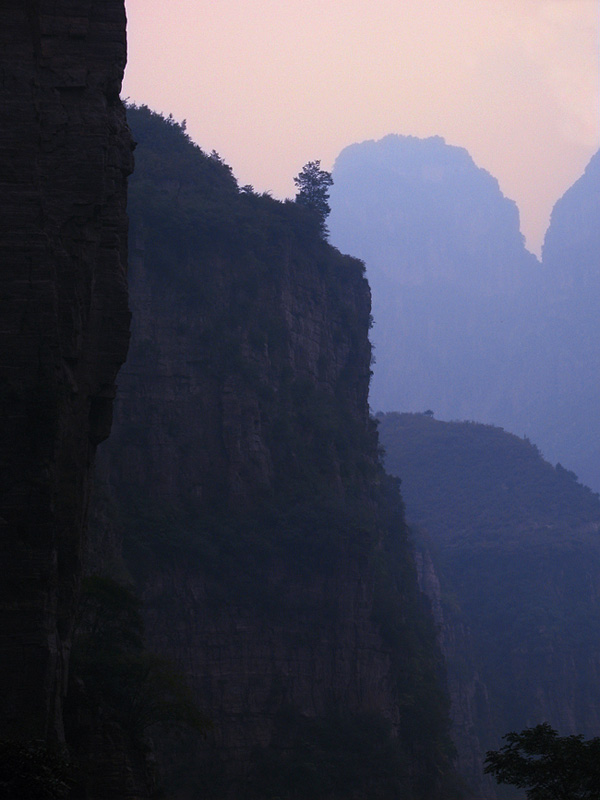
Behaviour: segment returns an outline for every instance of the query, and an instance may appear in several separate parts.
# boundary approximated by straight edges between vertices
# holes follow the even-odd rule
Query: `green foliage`
[[[325,221],[331,210],[328,202],[329,196],[329,189],[333,184],[332,174],[320,168],[320,160],[306,163],[299,174],[293,179],[298,191],[296,197],[296,203],[310,210],[317,218],[322,235],[327,236],[327,231]]]
[[[283,314],[281,294],[295,274],[310,274],[313,285],[325,293],[330,306],[333,337],[367,344],[368,308],[356,315],[356,287],[362,283],[365,266],[324,243],[313,215],[296,202],[283,202],[245,190],[239,191],[229,168],[216,156],[210,156],[194,145],[180,125],[143,107],[129,107],[128,120],[137,143],[136,170],[129,183],[130,251],[133,255],[143,246],[144,279],[178,311],[178,327],[194,334],[189,343],[194,349],[194,358],[205,366],[206,373],[221,381],[233,374],[255,384],[261,380],[256,373],[256,361],[267,353],[276,374],[290,348],[290,325]],[[152,350],[153,364],[161,358],[160,343],[152,338],[138,343],[133,339],[129,363],[147,361]],[[135,287],[137,260],[131,257],[130,284]],[[264,379],[259,391],[270,390]],[[356,374],[349,374],[346,381],[356,380]]]
[[[72,768],[64,753],[50,747],[45,742],[35,741],[23,742],[3,739],[0,743],[0,800],[59,800],[68,796],[72,782]]]
[[[293,241],[303,241],[299,251],[312,258],[316,251],[331,262],[331,251],[324,250],[321,226],[315,223],[315,213],[308,214],[302,204],[276,201],[267,194],[258,195],[244,187],[240,191],[229,167],[216,153],[208,155],[193,143],[181,125],[143,106],[131,106],[127,109],[128,121],[137,144],[135,171],[129,182],[128,208],[134,231],[144,229],[146,236],[146,250],[152,250],[154,260],[162,266],[167,275],[171,272],[182,273],[188,252],[193,252],[196,259],[216,249],[243,259],[251,275],[253,265],[268,269],[281,262]],[[347,265],[357,262],[347,257]]]
[[[73,644],[71,667],[74,679],[82,682],[89,707],[104,718],[111,718],[135,740],[141,740],[148,728],[159,723],[184,724],[196,730],[205,730],[207,722],[198,710],[195,700],[183,677],[169,661],[144,649],[143,628],[139,600],[131,590],[105,577],[91,576],[84,581]]]
[[[321,798],[351,800],[368,797],[372,800],[392,800],[400,796],[411,798],[411,762],[392,730],[391,722],[376,712],[351,713],[334,708],[317,718],[306,717],[292,707],[281,711],[276,722],[276,733],[271,746],[254,751],[253,768],[248,787],[248,797],[264,800],[317,800]]]
[[[544,723],[517,733],[512,732],[503,737],[508,743],[496,751],[488,751],[485,762],[485,772],[493,775],[499,784],[507,784],[527,789],[527,800],[596,800],[600,795],[600,737],[585,741],[582,735],[562,737],[548,724]]]
[[[387,453],[386,465],[390,471],[403,479],[404,493],[411,498],[411,517],[425,527],[440,531],[444,542],[451,546],[468,537],[473,543],[485,541],[522,541],[522,531],[529,529],[528,537],[542,541],[555,538],[555,531],[565,523],[574,526],[595,520],[598,512],[598,499],[593,493],[573,480],[573,474],[558,465],[556,469],[542,459],[535,445],[497,427],[467,422],[442,422],[421,414],[388,414],[380,417],[380,431]],[[427,498],[418,488],[427,485]]]

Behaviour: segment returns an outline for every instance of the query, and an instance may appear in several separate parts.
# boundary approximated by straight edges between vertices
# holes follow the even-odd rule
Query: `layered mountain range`
[[[447,145],[443,139],[389,136],[379,141],[352,145],[341,153],[334,166],[330,226],[332,242],[365,260],[373,295],[375,366],[370,402],[375,410],[423,411],[432,408],[443,419],[471,419],[499,425],[535,441],[550,460],[564,463],[595,489],[600,489],[600,449],[596,379],[599,358],[597,321],[594,312],[600,257],[600,153],[595,156],[580,179],[555,206],[544,246],[541,265],[525,248],[515,204],[503,196],[496,180],[473,162],[465,150]]]
[[[441,559],[425,533],[414,552],[397,483],[383,469],[376,425],[369,415],[371,303],[363,263],[334,249],[322,237],[322,222],[308,209],[242,188],[217,154],[205,155],[174,120],[134,106],[127,111],[138,151],[130,192],[129,303],[125,277],[127,257],[126,179],[132,169],[132,136],[118,95],[126,56],[123,0],[24,3],[13,1],[0,9],[3,108],[14,122],[2,134],[2,324],[6,345],[0,363],[1,442],[0,523],[4,575],[1,608],[0,782],[11,795],[96,800],[147,800],[163,791],[185,798],[446,799],[462,796],[455,773],[447,686],[453,702],[454,739],[462,774],[481,795],[480,761],[488,742],[522,717],[512,714],[514,675],[529,715],[556,713],[557,724],[585,729],[598,723],[581,698],[596,669],[595,627],[578,628],[582,608],[593,601],[597,499],[580,487],[568,470],[543,466],[554,496],[529,516],[504,519],[501,502],[492,536],[471,517],[454,514],[454,488],[437,501],[450,549]],[[496,182],[474,166],[464,151],[451,152],[438,139],[429,141],[426,165],[419,163],[420,142],[409,140],[400,196],[404,211],[380,208],[384,229],[372,228],[377,241],[393,230],[420,237],[398,291],[395,284],[396,246],[373,284],[395,317],[403,297],[403,338],[417,355],[389,361],[388,375],[404,371],[404,385],[418,387],[423,341],[441,370],[458,377],[485,406],[493,386],[507,386],[514,360],[528,364],[519,319],[570,332],[568,297],[593,296],[595,231],[587,194],[597,177],[596,162],[557,210],[544,252],[560,294],[548,322],[534,302],[539,267],[523,248],[515,205],[499,197]],[[516,530],[524,568],[514,597],[530,614],[525,620],[504,607],[495,583],[485,604],[473,578],[449,611],[462,540],[472,548],[476,574],[499,541],[511,546],[498,554],[501,586]],[[572,662],[584,665],[566,701],[547,676],[570,679]],[[481,612],[498,603],[498,641],[484,630]],[[576,570],[592,570],[570,601],[565,587]],[[456,228],[449,240],[431,233],[431,216]],[[550,580],[558,597],[537,608],[530,591],[542,597]],[[582,329],[589,333],[593,304],[581,302]],[[586,236],[568,240],[574,218],[587,224]],[[501,392],[501,408],[517,405],[517,390]],[[514,650],[520,624],[533,645]],[[510,651],[510,673],[489,667]],[[436,520],[411,512],[424,529],[435,531]],[[491,384],[469,382],[473,363]],[[538,562],[548,567],[538,582],[527,583]],[[90,484],[98,446],[112,430],[99,452],[95,490]],[[589,361],[571,359],[574,380]],[[446,187],[435,203],[424,187]],[[403,476],[420,468],[391,464]],[[508,497],[521,497],[506,477]],[[381,171],[380,189],[394,177]]]

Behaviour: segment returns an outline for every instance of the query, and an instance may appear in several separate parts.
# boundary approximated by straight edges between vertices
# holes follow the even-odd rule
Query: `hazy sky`
[[[189,133],[206,151],[216,150],[232,167],[239,182],[282,198],[294,194],[293,178],[307,160],[320,159],[324,168],[330,169],[338,153],[348,144],[396,133],[420,136],[443,135],[448,143],[467,148],[477,164],[493,173],[505,194],[517,202],[529,247],[538,252],[553,204],[580,175],[592,154],[600,147],[600,0],[126,0],[129,25],[129,60],[123,92],[133,101],[187,120]]]

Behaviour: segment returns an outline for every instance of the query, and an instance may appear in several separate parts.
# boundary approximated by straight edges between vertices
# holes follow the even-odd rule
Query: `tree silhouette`
[[[512,732],[503,737],[508,743],[498,750],[487,752],[484,771],[495,776],[497,782],[527,789],[527,800],[597,800],[600,796],[600,737],[585,741],[582,735],[562,737],[548,724],[544,723],[517,733]]]
[[[293,179],[298,190],[296,197],[296,203],[304,206],[314,212],[318,219],[321,235],[326,237],[328,233],[325,221],[331,210],[328,202],[329,196],[329,187],[333,185],[332,174],[320,168],[320,159],[306,163],[300,173]]]

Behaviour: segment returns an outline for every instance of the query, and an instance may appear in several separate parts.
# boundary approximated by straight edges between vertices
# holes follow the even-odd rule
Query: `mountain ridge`
[[[597,687],[600,632],[599,575],[600,565],[600,498],[561,465],[551,466],[530,441],[493,426],[470,422],[443,422],[423,414],[388,414],[377,416],[387,470],[401,478],[408,519],[425,563],[430,558],[441,587],[422,577],[422,583],[440,609],[442,646],[446,653],[458,746],[465,707],[471,711],[482,752],[499,747],[501,734],[546,721],[564,733],[593,736],[599,725]],[[477,770],[472,767],[468,745],[459,750],[463,770],[477,786]],[[484,796],[497,796],[489,785]],[[481,701],[472,703],[476,687]],[[457,632],[464,646],[456,649]]]
[[[600,441],[594,376],[600,363],[595,309],[598,298],[597,264],[600,257],[599,221],[600,196],[599,153],[591,160],[583,175],[555,206],[543,249],[543,264],[526,250],[519,228],[517,207],[503,196],[496,181],[473,163],[464,150],[447,145],[440,137],[425,139],[391,136],[379,141],[354,145],[342,151],[335,166],[330,226],[332,242],[364,259],[373,294],[375,363],[370,402],[375,411],[417,411],[431,407],[443,419],[474,419],[531,437],[552,461],[561,461],[596,489],[600,487]],[[426,176],[437,169],[436,182]]]

